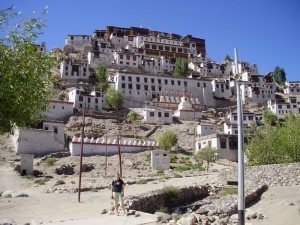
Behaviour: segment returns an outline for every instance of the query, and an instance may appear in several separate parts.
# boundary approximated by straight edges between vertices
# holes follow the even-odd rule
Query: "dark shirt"
[[[122,179],[118,179],[120,180],[113,180],[112,182],[113,192],[122,192],[122,187],[124,183]]]

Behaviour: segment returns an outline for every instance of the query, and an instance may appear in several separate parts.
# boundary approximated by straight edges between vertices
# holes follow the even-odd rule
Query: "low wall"
[[[130,209],[141,211],[149,213],[154,213],[158,210],[165,205],[164,202],[164,194],[159,191],[155,191],[157,192],[151,192],[147,193],[137,196],[129,196],[126,201],[126,202]],[[194,201],[203,199],[209,195],[208,187],[206,186],[191,186],[187,187],[184,187],[179,189],[180,191],[179,198],[175,199],[177,200],[174,206],[177,205],[182,204],[186,204]]]

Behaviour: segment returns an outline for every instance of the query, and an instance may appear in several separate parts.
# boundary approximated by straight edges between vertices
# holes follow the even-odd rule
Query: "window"
[[[152,49],[157,49],[157,45],[153,45],[152,43]]]
[[[181,85],[181,81],[179,79],[177,82],[179,86]]]
[[[165,47],[165,51],[169,51],[170,49],[170,47],[166,46]]]
[[[248,116],[249,120],[253,120],[254,119],[253,116],[249,116],[249,118]]]
[[[220,147],[224,149],[226,149],[227,148],[226,139],[222,139],[224,138],[220,139]]]
[[[154,112],[150,112],[150,117],[154,117]]]
[[[278,108],[281,109],[282,109],[282,105],[278,105]]]
[[[53,128],[54,128],[54,133],[57,134],[58,133],[58,129],[55,125]]]
[[[161,84],[161,79],[158,79],[158,84]]]
[[[140,84],[136,84],[136,89],[139,90],[140,90]]]
[[[126,84],[124,82],[123,84],[122,82],[121,87],[125,89],[126,88]]]
[[[148,85],[144,85],[144,90],[148,91]]]
[[[133,61],[136,61],[136,56],[134,54],[133,59]]]
[[[168,83],[168,80],[164,80],[165,85],[169,84]]]
[[[95,103],[98,103],[98,98],[95,98]]]
[[[132,81],[132,77],[130,76],[128,76],[128,81]]]
[[[171,85],[174,85],[174,80],[171,80]]]
[[[163,50],[163,46],[159,45],[158,48],[159,50]]]
[[[122,81],[125,81],[125,76],[123,76],[121,77]]]
[[[120,55],[120,59],[123,59],[123,55]]]
[[[132,84],[128,84],[128,89],[132,89]]]
[[[198,81],[197,86],[198,87],[200,87],[200,83]]]
[[[148,49],[150,48],[150,44],[145,44],[145,48]]]
[[[243,116],[243,119],[244,121],[248,119],[247,118],[246,116]]]
[[[234,120],[237,121],[237,116],[234,116]]]
[[[79,101],[83,101],[83,96],[79,96]]]
[[[161,112],[158,112],[158,117],[161,117]]]
[[[172,47],[172,52],[176,52],[176,47]]]
[[[88,97],[88,103],[92,102],[91,101],[90,97]]]
[[[123,61],[120,61],[120,64],[123,64]]]
[[[46,130],[49,130],[49,127],[47,126],[46,125],[44,129]]]
[[[169,117],[169,113],[167,112],[165,112],[164,115],[165,117]]]
[[[55,105],[53,105],[53,109],[55,109]]]
[[[151,87],[152,92],[153,91],[155,91],[155,86],[153,84]]]
[[[184,86],[187,87],[187,81],[184,81]]]
[[[126,59],[129,60],[130,60],[130,55],[126,55]]]
[[[140,82],[140,78],[138,77],[136,77],[136,82]]]
[[[145,76],[144,81],[144,82],[148,82],[147,78]]]
[[[182,52],[182,48],[178,48],[178,52],[182,53],[180,52]]]
[[[203,83],[203,87],[205,88],[206,87],[206,83]]]
[[[62,109],[64,109],[64,106],[62,106]]]
[[[154,78],[152,78],[151,81],[152,85],[154,82]]]

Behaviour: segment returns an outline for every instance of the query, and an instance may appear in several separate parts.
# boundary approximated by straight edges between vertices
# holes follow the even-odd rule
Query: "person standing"
[[[119,207],[120,205],[123,210],[125,216],[125,210],[123,198],[124,196],[124,183],[122,179],[120,178],[120,174],[118,173],[116,173],[115,178],[112,182],[112,193],[111,198],[114,199],[114,203],[117,215],[119,215]]]

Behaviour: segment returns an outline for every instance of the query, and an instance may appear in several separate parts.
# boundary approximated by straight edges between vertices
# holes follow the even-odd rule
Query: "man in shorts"
[[[114,203],[117,215],[119,215],[119,206],[121,206],[123,210],[125,216],[125,211],[123,199],[124,195],[124,183],[122,179],[120,178],[120,174],[118,173],[116,173],[115,178],[112,182],[112,194],[111,198],[114,199]]]

